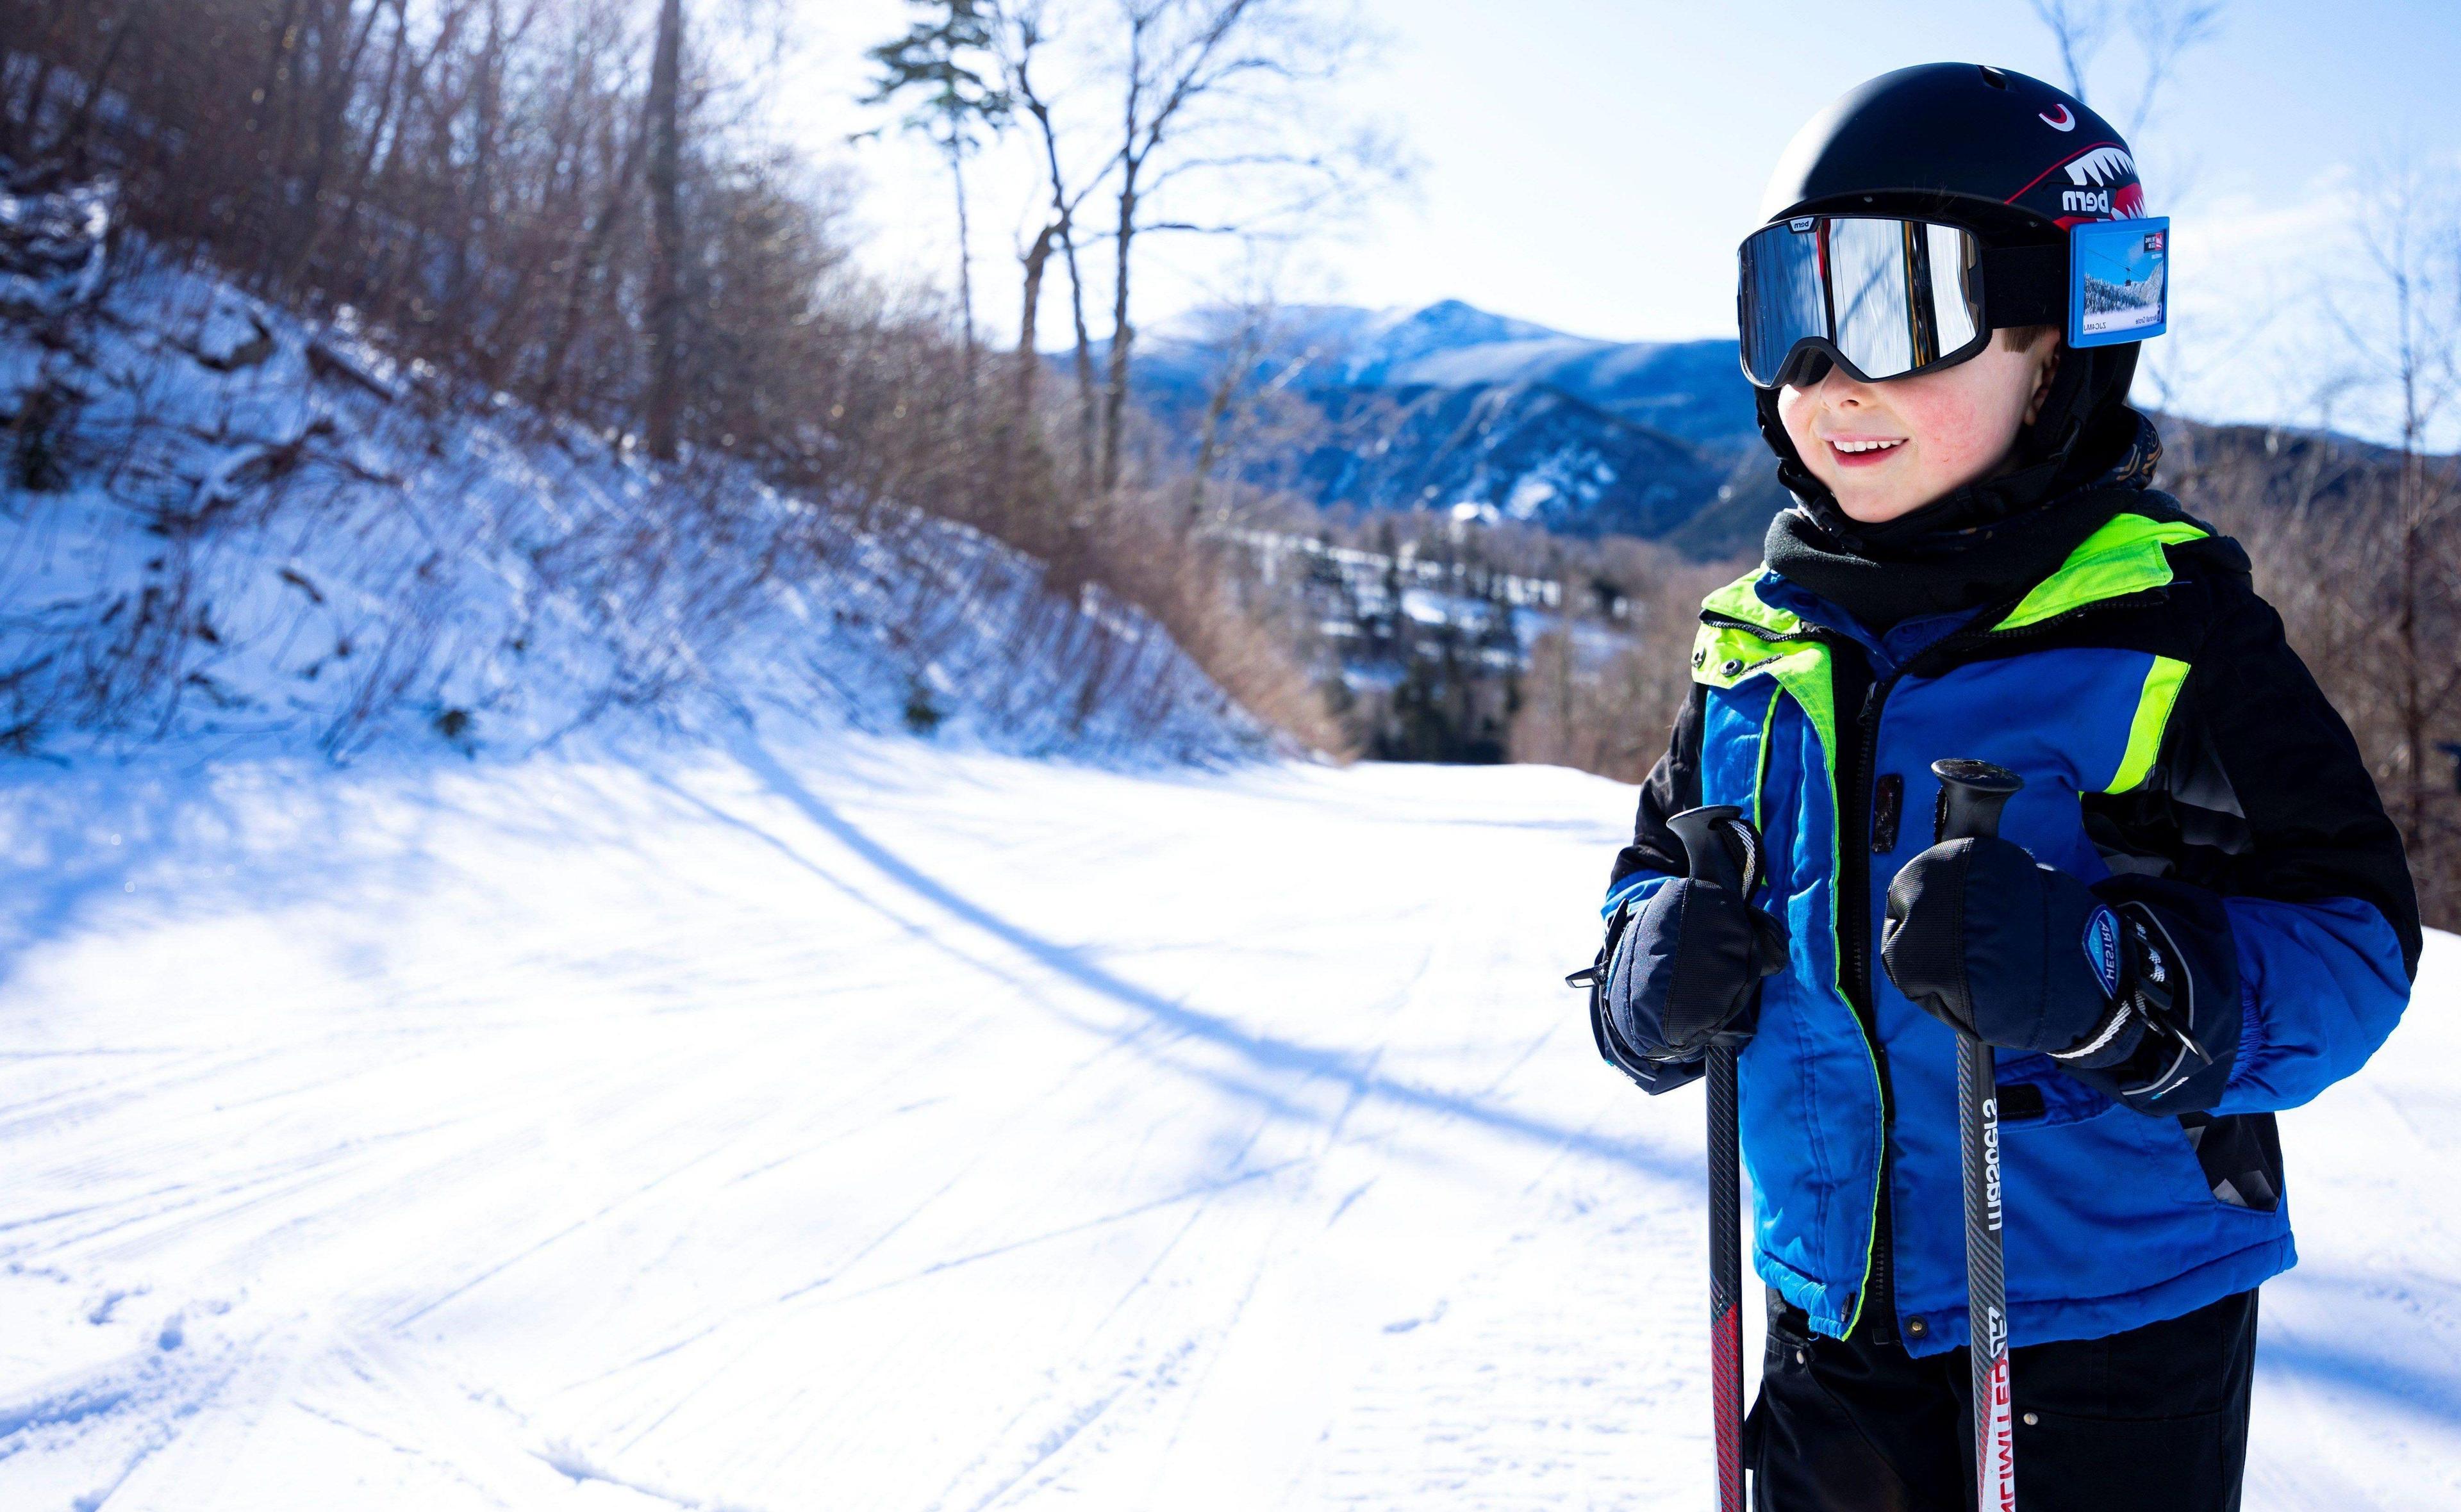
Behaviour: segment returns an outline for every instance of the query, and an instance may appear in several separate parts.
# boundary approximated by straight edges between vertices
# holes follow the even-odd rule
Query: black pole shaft
[[[1741,1219],[1736,1051],[1717,1045],[1707,1053],[1708,1150],[1711,1282],[1711,1350],[1714,1435],[1720,1512],[1744,1512],[1744,1479],[1741,1449],[1743,1416],[1743,1351],[1741,1300]]]
[[[1996,1058],[1993,1047],[1972,1033],[1958,1033],[1958,1084],[1968,1288],[1968,1312],[1975,1464],[1980,1512],[2015,1512],[2013,1432],[2003,1246],[2003,1191],[1996,1101]],[[1980,761],[1941,760],[1932,766],[1943,785],[1935,823],[1935,841],[1996,835],[2001,806],[2023,783],[2013,772]]]
[[[1737,1051],[1732,1045],[1713,1044],[1706,1054],[1707,1138],[1711,1327],[1711,1384],[1719,1512],[1744,1512],[1744,1478],[1742,1464],[1743,1386],[1741,1216]],[[1671,818],[1667,822],[1686,850],[1688,875],[1744,893],[1756,882],[1727,836],[1743,822],[1738,807],[1720,805],[1694,809]]]
[[[2014,1512],[2013,1455],[1999,1138],[1996,1111],[1996,1056],[1992,1048],[1972,1034],[1959,1034],[1958,1087],[1962,1130],[1971,1374],[1980,1506],[1990,1512]]]

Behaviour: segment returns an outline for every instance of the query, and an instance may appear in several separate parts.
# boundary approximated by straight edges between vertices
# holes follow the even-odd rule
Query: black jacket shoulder
[[[2414,976],[2422,939],[2417,903],[2400,833],[2386,814],[2363,754],[2346,724],[2287,640],[2282,619],[2255,587],[2245,551],[2219,533],[2167,548],[2175,577],[2166,591],[2086,634],[2189,663],[2153,770],[2140,787],[2125,795],[2089,795],[2085,800],[2089,829],[2112,869],[2169,876],[2221,895],[2299,903],[2351,897],[2375,906],[2399,937],[2407,969]]]

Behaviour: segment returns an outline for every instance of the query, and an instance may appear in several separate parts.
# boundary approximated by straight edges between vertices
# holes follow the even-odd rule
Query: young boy
[[[1641,794],[1634,841],[1615,861],[1594,1026],[1603,1054],[1652,1093],[1693,1080],[1712,1035],[1739,1036],[1742,1147],[1756,1194],[1755,1267],[1770,1288],[1768,1352],[1745,1442],[1760,1509],[1949,1512],[1974,1504],[1954,1025],[1997,1046],[2019,1506],[2026,1512],[2236,1509],[2245,1450],[2258,1285],[2295,1261],[2274,1112],[2304,1102],[2366,1061],[2406,1007],[2421,940],[2404,853],[2352,740],[2252,587],[2241,550],[2152,489],[2155,431],[2125,403],[2139,346],[2110,334],[2159,328],[2161,223],[2117,228],[2151,263],[2071,287],[2071,249],[2111,241],[2091,227],[2146,214],[2128,145],[2082,102],[2031,77],[1942,63],[1872,79],[1811,121],[1789,147],[1741,257],[1743,361],[1793,505],[1771,523],[1765,565],[1705,601],[1687,706]],[[1736,803],[1762,829],[1766,877],[1747,898],[1691,879],[1667,818],[1704,803]],[[1934,758],[1981,757],[2023,777],[1995,838],[1933,845]]]

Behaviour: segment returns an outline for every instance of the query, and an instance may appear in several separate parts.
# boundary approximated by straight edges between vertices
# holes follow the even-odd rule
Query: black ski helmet
[[[2082,100],[2045,82],[2013,72],[1974,64],[1937,63],[1894,70],[1859,85],[1814,117],[1790,141],[1770,179],[1762,206],[1765,223],[1806,214],[1872,212],[1924,217],[1962,224],[1987,239],[2035,241],[2082,221],[2141,218],[2146,210],[2133,155],[2123,137]]]
[[[2021,318],[1995,320],[1995,325],[2065,325],[2068,226],[2084,221],[2141,218],[2147,213],[2133,152],[2116,129],[2074,96],[2031,76],[1985,65],[1937,62],[1890,72],[1855,87],[1805,123],[1782,155],[1762,200],[1765,224],[1808,214],[1871,214],[1932,220],[1965,226],[1986,250],[2025,248],[2039,296]],[[2020,486],[1973,485],[1888,527],[1858,527],[1842,517],[1796,454],[1778,416],[1776,390],[1757,392],[1761,433],[1780,460],[1780,479],[1822,523],[1843,538],[1893,536],[2014,514],[2133,440],[2138,421],[2125,406],[2142,344],[2132,342],[2065,351],[2041,412],[2017,440]]]

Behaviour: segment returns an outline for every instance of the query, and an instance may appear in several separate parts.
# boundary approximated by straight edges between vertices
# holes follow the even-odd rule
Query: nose
[[[1865,386],[1853,378],[1832,362],[1821,384],[1822,398],[1833,408],[1850,409],[1859,407],[1866,401]]]

